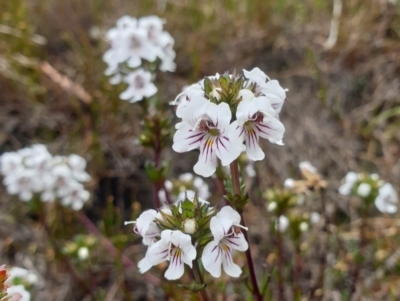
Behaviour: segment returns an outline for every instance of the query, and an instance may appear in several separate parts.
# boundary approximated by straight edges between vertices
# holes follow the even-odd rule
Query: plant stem
[[[278,290],[279,300],[281,301],[285,301],[284,291],[283,282],[283,277],[282,273],[283,269],[283,258],[282,241],[282,237],[281,233],[278,228],[277,232],[277,247],[278,267]],[[278,216],[278,222],[280,217],[281,216]]]
[[[243,231],[244,236],[249,245],[248,249],[246,251],[246,256],[250,277],[253,289],[252,293],[256,300],[261,301],[263,300],[259,290],[253,262],[248,236],[246,231]],[[230,164],[230,168],[232,181],[232,185],[234,194],[239,196],[241,195],[240,186],[240,177],[238,165],[238,161],[236,160]],[[241,217],[241,225],[246,228],[246,226],[242,210],[238,210]]]
[[[197,261],[198,260],[194,260],[193,265],[193,271],[194,277],[197,283],[203,284],[205,283]],[[208,301],[210,300],[206,289],[205,287],[204,289],[202,289],[198,292],[200,296],[202,301]]]

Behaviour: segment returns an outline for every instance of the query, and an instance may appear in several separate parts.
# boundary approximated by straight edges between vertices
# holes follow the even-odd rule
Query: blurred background
[[[151,208],[154,196],[152,185],[145,172],[144,162],[153,156],[152,152],[138,144],[144,107],[119,100],[119,95],[127,86],[111,86],[103,73],[106,67],[102,57],[108,46],[103,34],[123,15],[137,17],[156,15],[166,20],[165,29],[175,38],[177,72],[158,74],[156,83],[165,104],[174,99],[184,86],[195,82],[207,75],[258,67],[289,90],[280,118],[286,128],[283,147],[262,142],[267,158],[255,164],[257,176],[246,183],[253,199],[247,208],[249,234],[256,260],[260,267],[259,279],[265,282],[272,301],[276,295],[276,282],[272,272],[274,264],[274,240],[263,193],[267,188],[281,187],[286,177],[300,178],[299,161],[310,161],[327,180],[326,199],[327,209],[341,221],[349,222],[351,214],[347,198],[339,195],[337,189],[348,171],[376,173],[400,191],[400,4],[395,0],[275,0],[220,0],[216,1],[170,0],[123,1],[119,0],[1,0],[0,7],[0,152],[12,151],[37,143],[45,144],[53,155],[79,154],[88,161],[88,171],[93,179],[88,186],[92,193],[90,204],[85,206],[86,224],[67,208],[53,206],[40,211],[35,203],[24,203],[2,191],[0,201],[0,262],[33,270],[39,275],[39,282],[32,290],[32,300],[197,300],[197,294],[177,292],[173,283],[166,282],[159,276],[149,279],[138,273],[135,264],[145,253],[139,237],[131,235],[131,227],[123,227],[123,221],[134,219],[144,209]],[[302,249],[303,265],[300,280],[301,300],[400,300],[400,239],[397,216],[381,216],[371,219],[368,237],[374,244],[370,259],[357,277],[358,294],[352,293],[349,272],[352,260],[346,244],[327,254],[337,259],[325,272],[328,276],[322,293],[310,296],[309,292],[316,275],[313,271],[313,256],[319,252],[309,247],[319,234],[318,229],[303,239],[307,246]],[[228,278],[210,279],[209,289],[216,300],[251,300],[242,283]],[[191,170],[197,155],[188,153],[179,157],[168,147],[163,153],[163,158],[174,163],[168,174],[172,178]],[[283,255],[287,262],[284,274],[288,300],[294,300],[290,271],[293,247],[289,241]],[[75,254],[76,245],[90,244],[90,259],[82,261]],[[206,179],[212,193],[218,188],[214,180]],[[115,246],[115,254],[109,251],[103,237]],[[389,257],[395,262],[388,268],[380,269]],[[222,196],[216,193],[210,201],[215,205]],[[351,236],[351,229],[343,227],[343,231]],[[155,267],[152,275],[162,275]],[[264,272],[273,275],[262,278]]]

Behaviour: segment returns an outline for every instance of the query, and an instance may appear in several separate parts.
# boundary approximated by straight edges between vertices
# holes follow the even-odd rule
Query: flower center
[[[143,89],[145,85],[145,80],[140,76],[136,76],[134,79],[133,86],[134,84],[135,89]]]
[[[261,112],[257,112],[257,113],[252,116],[254,117],[252,117],[255,123],[261,123],[263,121],[264,117],[264,116]]]
[[[140,40],[136,37],[135,36],[131,36],[130,39],[130,46],[132,49],[136,49],[140,48],[141,44]]]

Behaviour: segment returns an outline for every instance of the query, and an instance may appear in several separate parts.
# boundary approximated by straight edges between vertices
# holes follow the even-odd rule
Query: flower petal
[[[201,257],[204,268],[214,277],[217,278],[221,276],[221,271],[222,255],[223,257],[222,251],[218,244],[214,241],[213,241],[206,245],[206,246],[203,251],[202,258]]]

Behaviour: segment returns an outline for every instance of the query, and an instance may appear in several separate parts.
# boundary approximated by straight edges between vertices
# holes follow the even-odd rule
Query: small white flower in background
[[[248,161],[248,162],[245,168],[245,171],[248,177],[252,178],[256,176],[256,171],[254,167],[254,162],[252,161]]]
[[[88,191],[86,191],[81,183],[90,180],[90,176],[85,172],[86,164],[85,159],[77,155],[71,155],[67,157],[61,156],[52,156],[44,145],[34,145],[12,153],[5,153],[0,157],[1,167],[1,172],[4,177],[3,183],[6,187],[8,193],[12,195],[18,195],[21,200],[28,201],[32,199],[36,193],[40,193],[40,199],[44,202],[52,202],[57,198],[62,198],[61,203],[66,206],[70,206],[75,210],[81,209],[84,203],[89,199],[90,195]]]
[[[89,249],[86,247],[80,247],[77,254],[79,259],[83,261],[87,259],[89,256]]]
[[[293,178],[289,178],[284,181],[284,186],[285,188],[289,188],[290,189],[295,187],[295,180],[291,179]]]
[[[361,183],[358,188],[357,190],[357,194],[362,197],[364,197],[364,198],[369,196],[371,191],[371,187],[370,184],[366,183]]]
[[[27,291],[23,285],[19,284],[20,285],[14,285],[10,287],[7,288],[7,293],[10,297],[11,295],[11,299],[5,299],[7,300],[14,301],[12,300],[25,301],[29,301],[31,300],[31,296],[29,292]],[[16,297],[16,298],[12,295],[20,295],[21,298]],[[12,298],[14,297],[15,299]]]
[[[302,172],[307,172],[315,174],[319,172],[318,171],[309,161],[304,161],[299,163],[299,167]]]
[[[320,223],[319,222],[321,219],[321,215],[317,212],[312,212],[310,216],[310,221],[313,225],[314,224]]]
[[[392,214],[396,213],[398,209],[398,196],[392,185],[390,183],[386,183],[379,189],[379,193],[376,199],[375,200],[375,204],[379,211],[383,213],[387,213]]]
[[[151,77],[152,77],[151,73],[146,71],[142,69],[139,69],[127,75],[124,80],[129,86],[125,91],[120,94],[120,99],[132,102],[136,102],[141,100],[145,97],[150,97],[154,95],[157,91],[157,87],[151,82]]]
[[[285,232],[287,229],[289,225],[289,220],[286,216],[282,215],[281,215],[276,222],[275,227],[279,232]]]
[[[191,236],[183,233],[178,230],[164,230],[161,234],[161,239],[152,245],[148,250],[146,256],[147,260],[152,266],[157,265],[165,261],[170,261],[169,266],[164,275],[168,280],[175,280],[180,278],[184,272],[184,262],[192,269],[192,262],[196,257],[197,253],[195,247],[191,243]]]
[[[304,221],[300,223],[299,228],[300,226],[300,231],[303,232],[304,232],[308,231],[309,227],[309,224],[306,222]]]
[[[110,81],[111,84],[119,84],[124,78],[126,74],[131,72],[133,68],[137,68],[143,65],[143,60],[150,62],[154,62],[159,58],[158,68],[162,71],[174,71],[176,67],[174,60],[176,54],[173,48],[174,40],[168,32],[163,31],[163,20],[155,16],[142,17],[138,19],[128,16],[124,16],[116,22],[117,26],[109,30],[105,36],[110,45],[110,49],[105,52],[103,56],[103,61],[108,65],[104,75],[111,76]]]
[[[277,203],[275,202],[271,202],[269,203],[267,208],[268,212],[273,212],[277,207]]]
[[[38,281],[38,277],[34,272],[18,267],[12,267],[8,273],[11,276],[4,282],[8,285],[12,285],[15,281],[21,282],[27,285],[33,285],[37,283]]]
[[[348,172],[345,177],[344,182],[339,188],[339,193],[343,195],[349,195],[351,192],[355,183],[358,181],[358,174],[354,172]]]
[[[202,258],[202,262],[205,269],[214,277],[218,278],[221,274],[221,264],[228,276],[235,277],[239,277],[242,271],[240,267],[233,262],[232,253],[234,249],[242,252],[247,250],[248,244],[244,237],[244,236],[240,229],[243,228],[240,224],[240,215],[231,206],[225,206],[218,212],[216,216],[212,217],[210,223],[210,227],[214,240],[207,244],[203,251]]]

